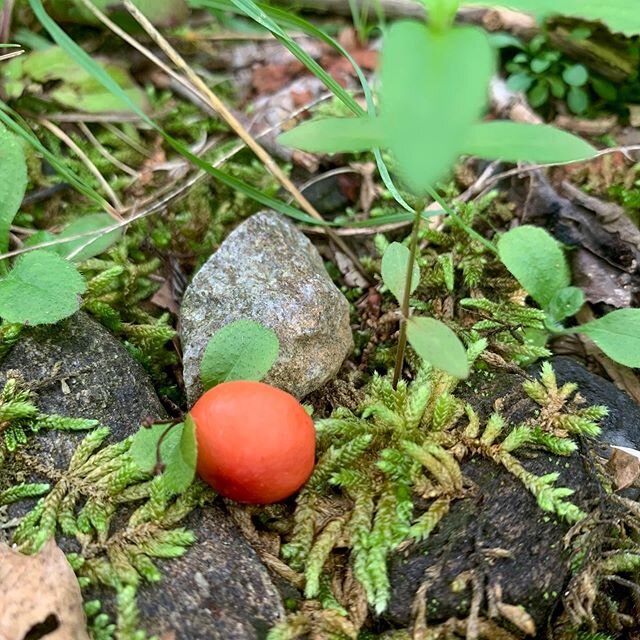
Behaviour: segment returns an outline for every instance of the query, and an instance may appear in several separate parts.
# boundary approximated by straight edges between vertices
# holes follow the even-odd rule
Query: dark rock
[[[182,558],[158,562],[164,577],[159,584],[142,586],[138,598],[142,628],[159,633],[173,628],[177,638],[247,640],[264,638],[268,629],[284,614],[280,597],[267,572],[254,551],[222,510],[214,505],[193,511],[181,524],[194,532],[197,541]],[[41,327],[27,330],[0,367],[0,385],[11,371],[18,371],[27,383],[37,383],[37,404],[42,412],[97,419],[112,429],[111,441],[122,439],[135,432],[144,417],[163,418],[165,413],[145,372],[111,334],[82,312],[54,327]],[[31,437],[29,453],[49,467],[65,469],[73,452],[85,433],[49,431]],[[10,505],[9,518],[23,516],[32,505],[24,501]],[[106,611],[113,611],[113,593],[99,590],[91,595],[102,600]],[[62,548],[78,550],[73,540],[60,539]],[[126,514],[117,514],[115,522],[127,522]],[[40,481],[48,478],[30,477]]]
[[[347,300],[332,282],[315,247],[296,227],[282,216],[272,212],[261,212],[248,219],[235,229],[196,275],[186,291],[181,307],[181,332],[183,347],[184,378],[189,398],[192,403],[202,392],[199,376],[199,365],[209,339],[217,330],[235,320],[243,318],[255,320],[274,330],[280,341],[280,356],[264,381],[290,392],[297,397],[302,397],[319,388],[336,374],[353,345]]]
[[[71,318],[52,326],[41,326],[24,330],[20,339],[0,365],[0,385],[4,384],[8,373],[17,372],[31,388],[35,386],[38,407],[42,412],[97,420],[111,429],[110,443],[135,433],[144,417],[163,418],[166,414],[145,371],[131,356],[117,339],[85,313],[79,312]],[[38,453],[42,462],[65,469],[75,448],[85,434],[51,431],[34,437],[32,443],[39,448]]]
[[[390,564],[392,594],[387,616],[391,623],[403,626],[409,623],[416,591],[426,580],[427,615],[429,622],[443,621],[452,616],[465,617],[468,613],[472,593],[470,585],[454,593],[452,585],[457,577],[469,571],[475,572],[484,588],[501,586],[503,602],[524,606],[540,630],[544,628],[570,577],[567,554],[562,540],[570,525],[542,511],[534,498],[514,476],[487,460],[475,458],[462,463],[463,473],[473,487],[465,497],[454,502],[450,511],[427,540],[395,554]],[[558,358],[553,362],[559,383],[570,381],[579,383],[579,393],[591,404],[603,404],[609,407],[610,415],[601,422],[603,429],[601,441],[636,447],[639,439],[640,408],[621,391],[568,358]],[[581,445],[579,451],[569,457],[559,457],[546,453],[517,454],[526,470],[539,476],[555,472],[560,473],[556,485],[573,489],[576,493],[569,499],[587,512],[597,505],[603,491],[593,466],[593,453],[598,444]],[[514,425],[534,415],[537,407],[520,388],[524,378],[513,374],[500,373],[486,378],[477,377],[458,390],[485,419],[491,413],[496,399],[503,399],[503,416]]]
[[[144,585],[138,593],[142,627],[158,634],[174,630],[177,638],[192,640],[260,640],[266,637],[267,632],[284,614],[279,594],[255,552],[241,536],[222,510],[215,506],[194,511],[184,522],[185,526],[197,534],[197,542],[183,557],[164,565],[165,578],[159,586]]]
[[[600,455],[608,457],[610,451],[609,444],[634,448],[640,450],[640,406],[628,395],[620,390],[612,383],[592,373],[573,359],[564,356],[554,358],[552,362],[559,383],[574,382],[579,385],[579,393],[584,397],[588,404],[602,404],[608,406],[609,414],[600,423],[602,430],[599,440],[601,444],[597,448]]]

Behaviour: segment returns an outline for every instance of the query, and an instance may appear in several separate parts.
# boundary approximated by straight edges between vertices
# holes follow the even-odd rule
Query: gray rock
[[[218,329],[235,320],[243,318],[253,319],[273,329],[280,339],[280,356],[265,381],[287,391],[300,398],[319,388],[336,374],[353,345],[347,301],[329,278],[318,252],[308,239],[283,217],[273,212],[262,212],[254,215],[236,228],[196,275],[185,293],[181,310],[181,334],[183,346],[184,377],[189,399],[193,402],[203,391],[199,382],[199,364],[209,339]]]
[[[266,570],[253,550],[222,509],[216,506],[208,506],[191,513],[182,524],[195,533],[196,542],[181,559],[157,562],[164,579],[158,584],[142,586],[138,598],[142,627],[153,633],[174,630],[176,638],[202,639],[257,640],[265,637],[267,630],[284,614],[281,599]],[[9,371],[17,371],[28,382],[37,383],[38,405],[42,412],[97,419],[112,429],[111,441],[122,439],[135,432],[144,417],[162,418],[166,415],[145,372],[110,333],[84,313],[79,314],[55,326],[28,329],[0,366],[0,389]],[[49,431],[32,436],[29,452],[49,467],[66,468],[70,457],[85,433]],[[17,474],[22,480],[39,481],[53,479],[34,475],[27,470],[0,468],[0,491]],[[23,516],[33,504],[23,501],[9,506],[9,518]],[[106,612],[113,611],[113,592],[98,590],[90,596],[102,599]],[[65,550],[73,547],[75,541],[60,537],[58,541]],[[115,522],[127,522],[126,514],[116,516]]]

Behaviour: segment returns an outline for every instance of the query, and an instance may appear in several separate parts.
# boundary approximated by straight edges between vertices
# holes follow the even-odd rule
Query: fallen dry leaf
[[[37,554],[30,556],[23,555],[5,544],[0,544],[0,640],[23,640],[28,637],[45,637],[49,640],[89,640],[80,589],[75,575],[64,554],[52,538]]]
[[[614,450],[606,465],[607,469],[612,476],[617,490],[621,490],[633,484],[640,475],[640,451],[630,448],[611,445]]]

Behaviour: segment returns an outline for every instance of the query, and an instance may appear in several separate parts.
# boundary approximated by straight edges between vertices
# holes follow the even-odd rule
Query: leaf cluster
[[[640,367],[640,309],[622,309],[614,311],[600,318],[578,326],[565,328],[562,323],[577,313],[584,303],[584,295],[581,289],[571,286],[570,271],[562,246],[545,230],[524,224],[502,235],[498,243],[499,258],[531,297],[543,309],[545,330],[550,334],[583,333],[596,343],[607,355],[617,362],[630,367]]]

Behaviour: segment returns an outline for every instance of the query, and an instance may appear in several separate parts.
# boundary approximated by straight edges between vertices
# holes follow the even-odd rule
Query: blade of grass
[[[120,220],[121,217],[118,211],[122,209],[122,203],[107,181],[84,151],[75,143],[75,141],[56,125],[45,118],[40,118],[39,123],[50,131],[71,149],[77,156],[102,187],[109,198],[115,210],[114,212],[108,212],[115,218]]]
[[[304,19],[282,9],[261,3],[256,3],[251,0],[192,0],[191,6],[222,10],[232,10],[243,13],[268,30],[279,41],[347,107],[357,116],[375,115],[376,111],[372,93],[368,82],[361,68],[347,50],[333,38]],[[367,105],[367,111],[308,54],[282,28],[281,23],[293,29],[301,31],[326,43],[347,59],[352,66],[362,87]],[[379,149],[374,149],[374,155],[379,172],[384,184],[397,202],[406,210],[413,213],[413,208],[406,202],[393,182]]]
[[[3,102],[0,101],[0,120],[13,132],[22,138],[26,141],[47,160],[56,171],[60,175],[77,190],[106,211],[112,212],[112,208],[105,198],[87,184],[61,161],[58,156],[45,147],[25,123],[21,122],[20,116]]]
[[[247,146],[259,159],[267,169],[293,197],[301,208],[312,217],[322,221],[322,217],[270,155],[256,140],[235,116],[227,106],[191,68],[184,59],[170,44],[138,8],[129,0],[124,0],[125,7],[137,22],[168,57],[185,75],[188,80],[189,88],[195,87],[204,97],[205,101],[214,111],[218,113]],[[341,237],[336,235],[331,229],[327,229],[327,234],[331,239],[352,261],[360,273],[368,280],[369,276],[356,255]],[[130,39],[118,29],[117,33],[130,42]],[[90,0],[83,0],[84,4],[91,5]],[[97,16],[102,20],[103,16]]]
[[[38,20],[57,44],[64,50],[83,68],[89,73],[108,90],[118,97],[149,126],[160,134],[167,143],[176,151],[217,180],[229,187],[242,193],[263,205],[307,224],[328,225],[325,221],[318,220],[303,212],[274,198],[269,197],[253,187],[223,171],[215,168],[194,154],[182,143],[168,134],[134,102],[108,74],[52,20],[44,8],[41,0],[29,0],[32,9]]]

